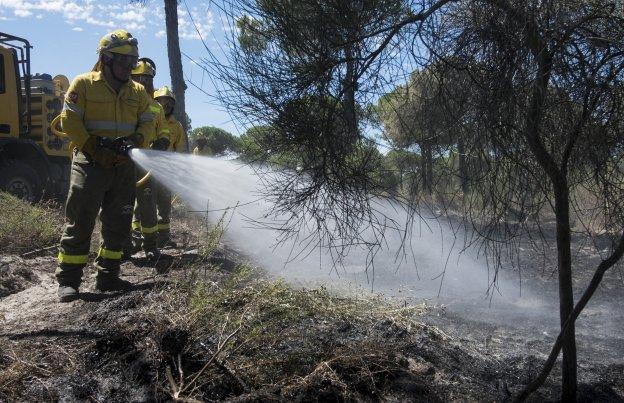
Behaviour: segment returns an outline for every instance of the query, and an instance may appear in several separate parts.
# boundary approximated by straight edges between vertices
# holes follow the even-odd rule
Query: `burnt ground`
[[[52,252],[28,259],[6,255],[0,258],[0,401],[30,400],[75,401],[166,401],[175,398],[222,401],[507,401],[538,372],[556,334],[556,321],[550,317],[520,316],[510,320],[505,311],[464,314],[461,303],[427,304],[415,301],[337,297],[321,290],[294,290],[265,278],[257,271],[243,275],[237,268],[242,257],[222,247],[208,257],[200,254],[202,243],[195,226],[178,224],[174,231],[182,248],[169,250],[156,270],[138,256],[123,266],[123,276],[135,284],[134,290],[122,293],[100,293],[93,291],[93,268],[85,271],[82,299],[62,305],[56,301],[54,273],[56,262]],[[611,312],[611,307],[620,307],[624,298],[619,272],[614,271],[605,280],[605,286],[579,322],[580,397],[582,401],[624,401],[624,358],[622,310]],[[534,287],[552,296],[554,277],[548,269],[527,271]],[[531,401],[556,401],[559,394],[557,370]],[[599,258],[588,250],[586,258],[588,267]],[[535,267],[536,258],[528,257],[525,265]],[[576,279],[580,289],[587,279],[585,275]],[[551,327],[544,325],[545,319],[553,322]]]
[[[506,268],[509,276],[519,278],[521,273],[523,287],[530,295],[511,303],[493,303],[490,307],[477,300],[472,305],[463,301],[445,300],[439,304],[440,314],[426,316],[423,322],[442,328],[449,334],[515,369],[521,374],[523,369],[533,367],[536,374],[541,368],[541,363],[547,358],[559,328],[556,257],[557,255],[555,239],[546,239],[542,250],[536,252],[527,239],[522,239],[519,245],[519,258],[511,268]],[[581,401],[624,401],[624,383],[621,379],[624,372],[624,287],[624,269],[621,263],[607,272],[599,288],[576,322],[577,353],[579,365],[578,372]],[[581,237],[573,237],[574,262],[573,273],[575,301],[583,293],[599,263],[607,256],[606,242],[591,244]],[[544,388],[539,392],[540,399],[556,400],[560,390],[556,385],[560,378],[558,361],[549,379],[551,389]],[[529,381],[520,377],[521,384]]]

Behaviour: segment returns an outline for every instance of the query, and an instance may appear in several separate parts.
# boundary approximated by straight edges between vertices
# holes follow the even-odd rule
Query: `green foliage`
[[[260,52],[266,48],[267,42],[266,33],[262,31],[262,26],[260,21],[249,16],[245,15],[236,21],[236,26],[238,29],[238,40],[242,49],[246,52]]]
[[[273,164],[280,167],[296,169],[301,165],[301,156],[295,154],[290,151],[284,151],[275,148],[273,139],[276,134],[275,129],[269,126],[255,126],[248,129],[240,138],[240,150],[239,154],[241,159],[246,162],[265,163]]]
[[[227,209],[222,215],[215,225],[212,227],[209,226],[207,216],[205,221],[206,227],[206,236],[202,244],[198,250],[198,255],[204,260],[208,260],[214,253],[219,247],[222,238],[225,232],[226,226],[226,221],[228,213]]]
[[[185,113],[186,123],[186,125],[182,125],[187,128],[188,131],[191,131],[192,129],[192,121],[188,113]]]
[[[205,138],[207,142],[207,147],[209,147],[215,155],[220,155],[227,152],[238,152],[240,148],[240,141],[237,137],[222,129],[211,126],[204,126],[192,130],[190,136],[191,148],[195,148],[195,143],[198,138]]]
[[[384,165],[388,171],[390,178],[386,179],[391,182],[387,183],[386,187],[396,192],[400,192],[409,193],[412,189],[410,185],[415,182],[414,177],[418,172],[422,158],[420,154],[399,149],[392,149],[384,156]]]
[[[408,82],[404,85],[398,85],[395,89],[381,97],[377,103],[376,110],[379,121],[383,124],[384,134],[392,143],[401,148],[407,148],[416,145],[422,148],[439,146],[443,147],[456,141],[453,126],[464,111],[460,105],[461,99],[449,101],[450,95],[457,98],[464,94],[467,86],[463,77],[441,77],[442,72],[441,67],[431,66],[423,70],[417,70],[412,73]]]
[[[244,161],[251,162],[264,162],[268,161],[270,154],[272,150],[266,146],[270,143],[271,129],[269,126],[253,126],[240,136],[240,156]]]
[[[46,247],[58,242],[63,221],[58,211],[49,205],[41,204],[33,205],[8,193],[0,192],[0,245],[0,252],[21,252]]]

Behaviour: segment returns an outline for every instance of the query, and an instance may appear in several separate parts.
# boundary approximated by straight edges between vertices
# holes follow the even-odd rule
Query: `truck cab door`
[[[17,85],[20,82],[18,72],[16,68],[17,63],[15,54],[13,50],[0,46],[0,137],[19,137],[20,131],[20,116],[19,118],[21,88]]]

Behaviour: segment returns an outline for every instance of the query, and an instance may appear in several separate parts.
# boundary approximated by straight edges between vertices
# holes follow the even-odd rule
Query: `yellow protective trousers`
[[[66,206],[66,223],[60,243],[60,249],[58,257],[59,265],[56,271],[56,277],[59,284],[76,287],[80,285],[83,269],[87,265],[92,233],[99,213],[101,222],[101,243],[95,263],[99,276],[118,276],[124,242],[128,239],[131,223],[136,180],[134,164],[130,162],[111,168],[105,168],[91,160],[90,156],[75,149],[72,163],[70,185]]]
[[[157,195],[157,188],[152,177],[146,183],[136,189],[136,200],[132,225],[133,230],[141,233],[141,245],[143,250],[148,251],[158,248],[158,232],[157,209],[156,201]],[[144,171],[140,170],[139,175],[145,175]]]

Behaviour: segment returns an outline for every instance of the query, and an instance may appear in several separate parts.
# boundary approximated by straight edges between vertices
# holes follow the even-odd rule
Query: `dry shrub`
[[[181,360],[185,379],[175,380],[179,392],[176,398],[222,399],[246,392],[278,387],[291,397],[305,395],[311,384],[332,382],[330,395],[343,397],[374,394],[400,373],[404,365],[396,360],[392,351],[399,351],[409,332],[421,330],[414,318],[426,310],[426,306],[406,307],[395,306],[377,297],[347,296],[336,295],[324,288],[312,289],[296,289],[282,281],[267,278],[260,271],[242,264],[232,273],[216,281],[198,281],[189,289],[187,323],[191,324],[190,333],[194,344]]]
[[[71,346],[55,341],[23,341],[19,343],[8,340],[0,340],[0,401],[14,401],[41,400],[53,401],[59,398],[47,380],[56,375],[70,373],[76,368],[76,363],[72,358],[75,354],[74,348],[81,343]],[[31,396],[39,396],[36,400]]]
[[[49,246],[58,241],[63,221],[58,208],[52,204],[32,204],[7,193],[0,192],[0,233],[0,252],[7,253],[18,253]]]
[[[31,268],[12,265],[0,262],[0,298],[23,290],[36,281],[37,281],[37,277]]]

